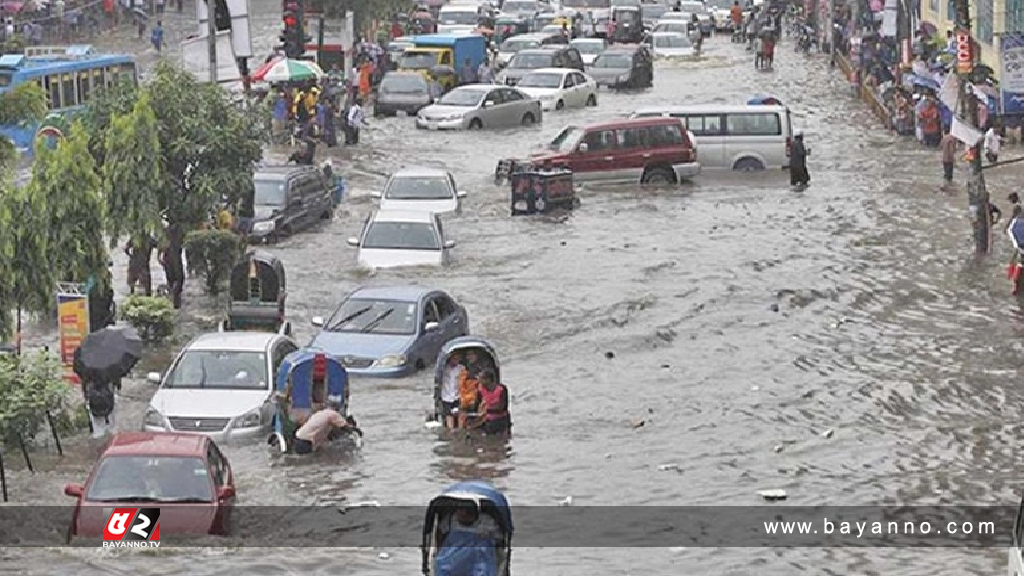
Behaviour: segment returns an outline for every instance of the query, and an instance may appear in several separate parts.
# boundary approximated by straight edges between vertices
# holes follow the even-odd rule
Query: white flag
[[[958,117],[954,116],[950,133],[958,140],[962,142],[969,147],[973,147],[982,139],[983,135],[980,131],[961,121]]]
[[[958,78],[955,74],[949,73],[946,77],[941,87],[938,95],[939,99],[946,107],[955,112],[957,108],[959,89],[959,82]]]

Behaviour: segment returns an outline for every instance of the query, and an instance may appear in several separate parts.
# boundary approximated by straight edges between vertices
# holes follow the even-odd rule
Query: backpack
[[[96,384],[88,388],[86,392],[86,398],[90,413],[97,418],[105,418],[111,415],[114,409],[115,399],[113,389],[107,384]]]

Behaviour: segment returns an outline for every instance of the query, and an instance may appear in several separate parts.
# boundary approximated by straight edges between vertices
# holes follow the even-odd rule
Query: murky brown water
[[[782,45],[774,74],[756,73],[743,51],[723,38],[708,43],[709,61],[659,67],[653,91],[637,95],[603,94],[598,109],[548,114],[542,127],[505,132],[441,133],[415,131],[410,118],[374,121],[357,152],[348,211],[320,232],[301,235],[276,248],[289,271],[290,315],[302,342],[311,337],[310,316],[328,313],[343,295],[359,284],[420,283],[444,287],[468,307],[474,332],[497,343],[517,427],[509,449],[451,443],[422,428],[432,398],[430,373],[399,381],[354,380],[351,404],[367,435],[359,454],[297,466],[273,459],[261,445],[225,447],[236,471],[241,504],[286,505],[375,500],[384,505],[422,505],[452,480],[484,477],[506,492],[515,505],[549,506],[572,494],[576,505],[759,505],[756,489],[786,488],[790,505],[1017,503],[1020,388],[1016,381],[1024,314],[1008,295],[1002,235],[996,257],[973,264],[964,197],[941,194],[938,154],[884,134],[821,59],[806,60]],[[508,216],[507,191],[490,182],[498,158],[524,154],[567,124],[610,118],[643,105],[742,101],[755,92],[773,92],[794,110],[795,124],[808,132],[813,186],[803,194],[792,193],[783,175],[705,177],[670,194],[620,190],[585,193],[579,210],[564,224]],[[1003,550],[530,549],[515,551],[514,572],[538,576],[601,574],[794,574],[981,574],[1004,570]],[[455,265],[444,271],[383,272],[372,279],[360,276],[344,240],[359,230],[380,174],[408,164],[447,167],[470,193],[467,211],[450,226],[458,242]],[[418,550],[397,549],[384,561],[372,550],[235,548],[197,552],[163,549],[154,557],[94,550],[4,550],[5,566],[25,574],[329,574],[418,574]],[[63,482],[82,480],[96,451],[79,442],[81,456],[41,459],[41,473],[13,472],[14,502],[59,503]],[[151,388],[130,387],[121,408],[123,427],[137,426]],[[1005,170],[989,178],[994,198],[1003,199],[1014,176]],[[302,533],[302,526],[243,526],[243,534]],[[678,463],[682,474],[657,470],[663,463]],[[647,425],[634,430],[628,421],[641,418]]]

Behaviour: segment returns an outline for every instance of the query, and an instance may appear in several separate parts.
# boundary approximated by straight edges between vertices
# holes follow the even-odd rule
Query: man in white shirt
[[[997,162],[1001,144],[1001,140],[995,129],[995,125],[993,124],[988,129],[984,137],[984,149],[986,158],[993,164]]]
[[[359,133],[362,126],[367,124],[364,111],[361,106],[362,102],[361,98],[356,98],[349,110],[346,123],[347,127],[347,135],[346,144],[358,144],[359,138]]]
[[[446,427],[450,429],[455,428],[456,419],[453,410],[459,406],[459,397],[461,376],[465,373],[466,369],[461,363],[461,355],[458,353],[453,353],[449,356],[443,377],[441,391],[442,413],[444,417]]]

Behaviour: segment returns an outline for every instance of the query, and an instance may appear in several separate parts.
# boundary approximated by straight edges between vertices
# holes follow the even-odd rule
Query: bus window
[[[96,68],[90,71],[92,78],[91,87],[100,90],[104,89],[106,85],[104,79],[104,72],[102,68]]]
[[[44,77],[45,83],[49,97],[51,109],[57,109],[61,108],[61,87],[58,74]]]
[[[108,88],[116,84],[117,77],[116,79],[117,69],[115,65],[111,67],[102,69],[103,75],[104,75],[105,85]]]
[[[79,103],[84,103],[88,102],[90,93],[90,78],[88,70],[76,74],[77,83],[79,98]]]
[[[13,79],[13,73],[0,73],[0,87],[10,87]]]
[[[70,107],[75,106],[79,103],[76,97],[76,88],[73,74],[61,74],[62,96],[62,103],[63,107]]]

